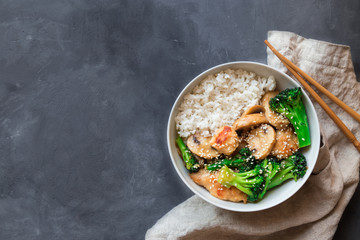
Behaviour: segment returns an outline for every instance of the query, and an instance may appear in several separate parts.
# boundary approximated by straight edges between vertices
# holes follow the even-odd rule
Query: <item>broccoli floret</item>
[[[241,191],[248,195],[247,200],[251,202],[257,201],[260,193],[263,191],[264,178],[262,175],[263,170],[259,164],[253,169],[249,171],[241,173],[237,173],[230,169],[225,165],[220,170],[218,177],[218,182],[229,189],[232,185]]]
[[[200,167],[200,165],[185,144],[180,136],[176,139],[176,142],[182,155],[182,159],[184,160],[185,164],[185,166],[190,173],[196,172],[199,171]]]
[[[240,149],[238,154],[241,156],[243,156],[248,157],[252,155],[252,152],[249,148],[245,147]]]
[[[301,178],[306,174],[307,168],[307,164],[305,156],[299,152],[295,153],[284,160],[280,162],[280,169],[271,180],[269,186],[268,184],[267,190],[271,189],[281,184],[287,180],[289,179],[293,179],[296,181]]]
[[[307,117],[306,110],[301,98],[302,94],[301,87],[286,89],[270,100],[269,104],[271,109],[276,112],[280,113],[289,119],[293,126],[297,135],[299,142],[299,146],[300,148],[308,146],[311,144],[310,134],[309,129]]]
[[[251,170],[237,173],[232,170],[226,165],[222,166],[218,178],[219,183],[228,188],[234,186],[243,192],[248,195],[248,201],[252,202],[263,199],[263,198],[267,191],[277,186],[290,179],[294,179],[296,181],[304,176],[307,170],[307,163],[304,155],[299,152],[297,152],[279,163],[277,157],[270,156],[259,163]]]
[[[262,199],[267,191],[271,182],[274,177],[278,172],[280,168],[281,167],[279,162],[278,162],[276,157],[270,156],[268,157],[262,161],[261,165],[264,170],[263,174],[264,178],[264,185],[263,190],[259,195],[259,199]]]
[[[206,169],[212,171],[219,169],[223,166],[225,165],[231,168],[236,168],[241,172],[245,172],[254,169],[257,164],[255,157],[251,155],[252,153],[250,149],[248,148],[242,148],[233,158],[229,159],[223,159],[216,162],[215,163],[206,165]]]

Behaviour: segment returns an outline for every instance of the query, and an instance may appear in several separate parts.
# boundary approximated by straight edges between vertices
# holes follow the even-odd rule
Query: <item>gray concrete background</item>
[[[170,0],[124,1],[17,0],[13,1],[0,1],[0,239],[143,239],[147,229],[172,208],[192,195],[176,174],[169,159],[165,138],[167,119],[173,102],[182,89],[195,75],[212,66],[233,60],[248,60],[266,63],[266,49],[263,43],[268,30],[288,30],[307,37],[351,46],[354,65],[359,77],[360,61],[360,2],[356,0],[332,1],[323,0],[229,1]],[[334,239],[353,239],[360,234],[360,194],[358,189],[341,221]]]

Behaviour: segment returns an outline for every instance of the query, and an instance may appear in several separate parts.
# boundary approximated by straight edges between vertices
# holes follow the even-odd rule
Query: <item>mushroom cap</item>
[[[252,106],[245,110],[243,114],[240,116],[243,116],[256,113],[265,113],[265,108],[261,105],[256,105]]]
[[[215,149],[211,146],[210,142],[212,137],[205,137],[199,134],[195,134],[188,137],[187,141],[187,145],[191,152],[195,154],[200,157],[207,159],[211,159],[220,156],[220,153]]]
[[[253,152],[253,156],[257,159],[263,159],[267,157],[270,153],[274,146],[276,142],[276,134],[274,128],[268,124],[263,124],[258,127],[251,130],[246,140],[248,144],[249,149]]]
[[[233,123],[233,129],[237,131],[238,130],[244,130],[249,129],[252,127],[254,127],[265,123],[269,123],[269,122],[263,113],[255,113],[253,114],[243,115]]]

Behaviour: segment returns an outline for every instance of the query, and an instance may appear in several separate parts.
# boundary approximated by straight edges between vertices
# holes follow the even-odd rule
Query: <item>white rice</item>
[[[227,69],[216,74],[207,76],[200,84],[193,89],[193,91],[185,96],[179,108],[179,111],[175,119],[178,133],[181,137],[187,137],[197,132],[204,136],[211,136],[219,128],[225,125],[232,125],[235,120],[240,117],[243,112],[249,107],[254,105],[259,104],[261,98],[265,92],[274,90],[277,86],[273,75],[267,78],[259,76],[252,72],[248,72],[241,69]]]

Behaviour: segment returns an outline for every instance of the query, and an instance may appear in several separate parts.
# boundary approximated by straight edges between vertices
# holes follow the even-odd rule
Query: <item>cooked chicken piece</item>
[[[249,149],[253,151],[253,154],[256,159],[263,159],[269,155],[276,141],[276,134],[274,128],[267,124],[263,124],[258,127],[250,131],[248,136],[246,140],[248,144]]]
[[[261,101],[261,102],[265,109],[265,116],[271,125],[275,127],[277,129],[282,129],[287,127],[290,123],[288,119],[284,116],[270,109],[270,107],[269,103],[270,99],[276,96],[280,92],[276,91],[272,91],[272,92],[266,92]]]
[[[252,106],[245,110],[243,114],[240,116],[243,116],[256,113],[264,113],[265,111],[264,107],[260,105],[255,105],[253,106]]]
[[[271,154],[275,156],[280,159],[286,158],[293,154],[294,153],[299,149],[298,137],[297,136],[291,128],[285,128],[287,129],[277,130],[276,133],[276,142],[271,152]]]
[[[220,156],[220,154],[217,150],[212,147],[210,143],[211,139],[211,137],[204,137],[199,134],[197,134],[190,136],[187,140],[187,145],[191,152],[203,158],[208,159],[216,158],[216,157]]]
[[[217,151],[226,155],[231,155],[237,148],[239,144],[239,140],[238,136],[236,132],[232,127],[228,126],[224,126],[217,130],[212,138],[210,142],[211,146],[217,150]]]
[[[243,115],[233,123],[233,129],[237,131],[238,130],[246,130],[264,123],[269,123],[264,114],[262,113],[255,113],[253,114]]]
[[[212,195],[220,199],[235,202],[239,202],[243,201],[245,204],[247,200],[247,195],[238,189],[234,187],[227,188],[221,185],[217,180],[219,173],[219,171],[211,172],[204,169],[202,169],[195,173],[191,173],[190,176],[194,182],[201,186],[205,187],[209,192]]]

